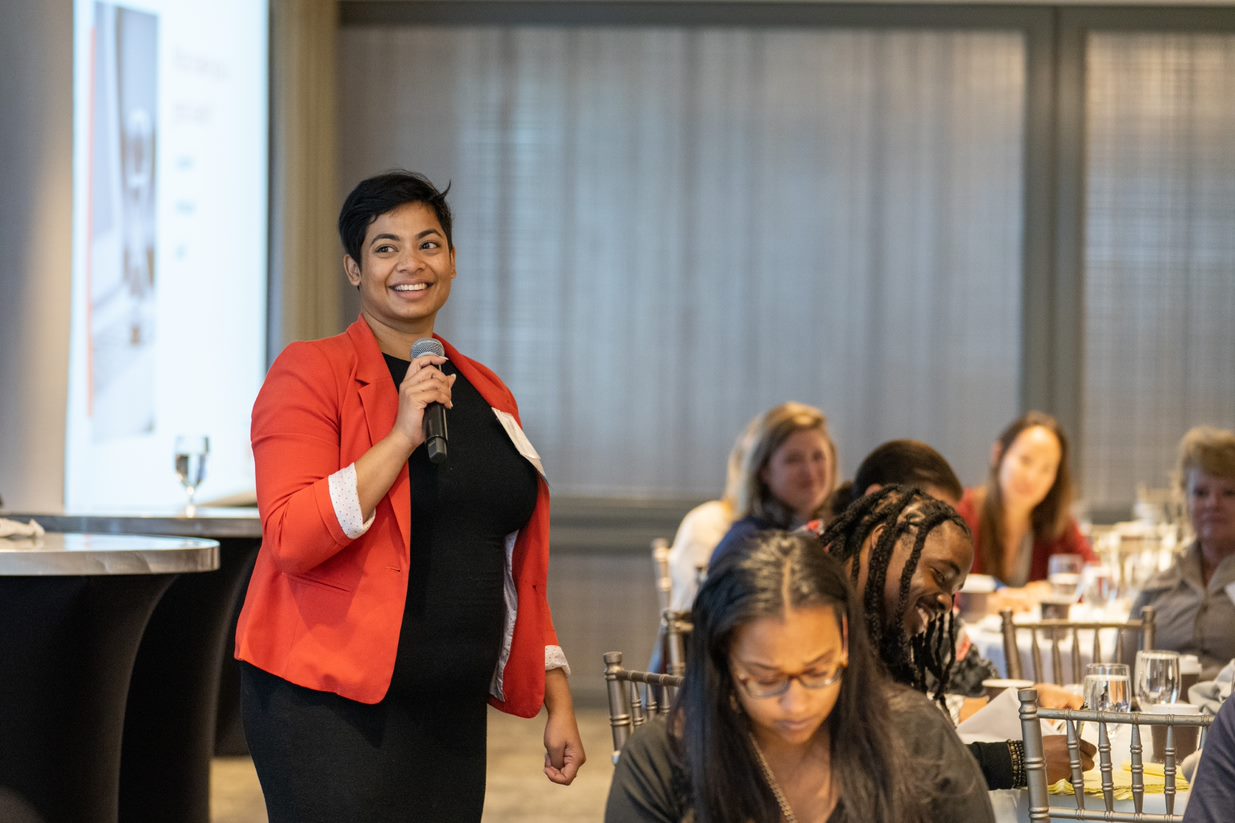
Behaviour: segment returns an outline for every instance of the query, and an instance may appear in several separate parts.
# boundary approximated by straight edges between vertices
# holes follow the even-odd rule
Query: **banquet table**
[[[84,533],[48,533],[41,536],[0,539],[0,661],[0,819],[103,823],[120,820],[121,754],[126,715],[143,710],[130,701],[129,687],[146,627],[161,598],[179,577],[215,570],[219,563],[219,543],[213,540]]]
[[[239,716],[239,673],[231,652],[237,607],[250,576],[262,537],[257,508],[197,508],[191,515],[182,507],[159,509],[117,509],[82,513],[42,512],[3,515],[15,519],[34,519],[50,532],[133,533],[146,535],[209,538],[219,544],[219,563],[215,572],[177,577],[158,601],[141,637],[129,689],[130,711],[126,712],[120,790],[120,819],[210,823],[209,787],[211,759],[219,748],[235,754],[244,752]]]

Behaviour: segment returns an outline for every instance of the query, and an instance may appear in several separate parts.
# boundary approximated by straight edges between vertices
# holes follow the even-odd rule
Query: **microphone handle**
[[[426,447],[429,460],[434,464],[439,464],[447,460],[447,442],[448,436],[445,409],[440,403],[432,403],[425,409],[424,418],[424,427],[426,438]]]

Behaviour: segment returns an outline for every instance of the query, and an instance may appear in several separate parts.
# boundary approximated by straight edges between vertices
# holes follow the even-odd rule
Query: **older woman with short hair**
[[[1220,669],[1235,657],[1235,534],[1235,432],[1203,425],[1192,429],[1180,440],[1176,482],[1185,499],[1193,537],[1182,555],[1167,569],[1152,577],[1133,604],[1132,615],[1138,615],[1145,606],[1155,607],[1156,647],[1197,655],[1202,663],[1201,679],[1212,679]]]

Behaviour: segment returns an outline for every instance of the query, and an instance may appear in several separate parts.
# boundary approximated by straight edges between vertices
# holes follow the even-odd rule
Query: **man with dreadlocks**
[[[954,667],[957,625],[952,605],[973,564],[974,550],[968,526],[952,507],[920,491],[893,484],[856,500],[818,537],[825,551],[845,563],[855,589],[861,596],[871,642],[893,679],[933,696],[942,708]],[[969,744],[991,789],[1016,788],[1026,786],[1022,741]],[[1044,739],[1048,778],[1054,781],[1070,774],[1065,736],[1057,735]],[[1091,768],[1093,750],[1083,751],[1084,768]]]

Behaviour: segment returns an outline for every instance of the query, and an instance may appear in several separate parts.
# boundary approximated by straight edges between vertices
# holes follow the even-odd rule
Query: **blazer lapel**
[[[357,395],[363,412],[371,446],[389,434],[396,420],[398,408],[396,390],[376,339],[363,318],[358,318],[346,331],[356,350],[357,358],[355,375]],[[405,546],[410,548],[411,505],[408,467],[405,463],[391,488],[389,495]]]

